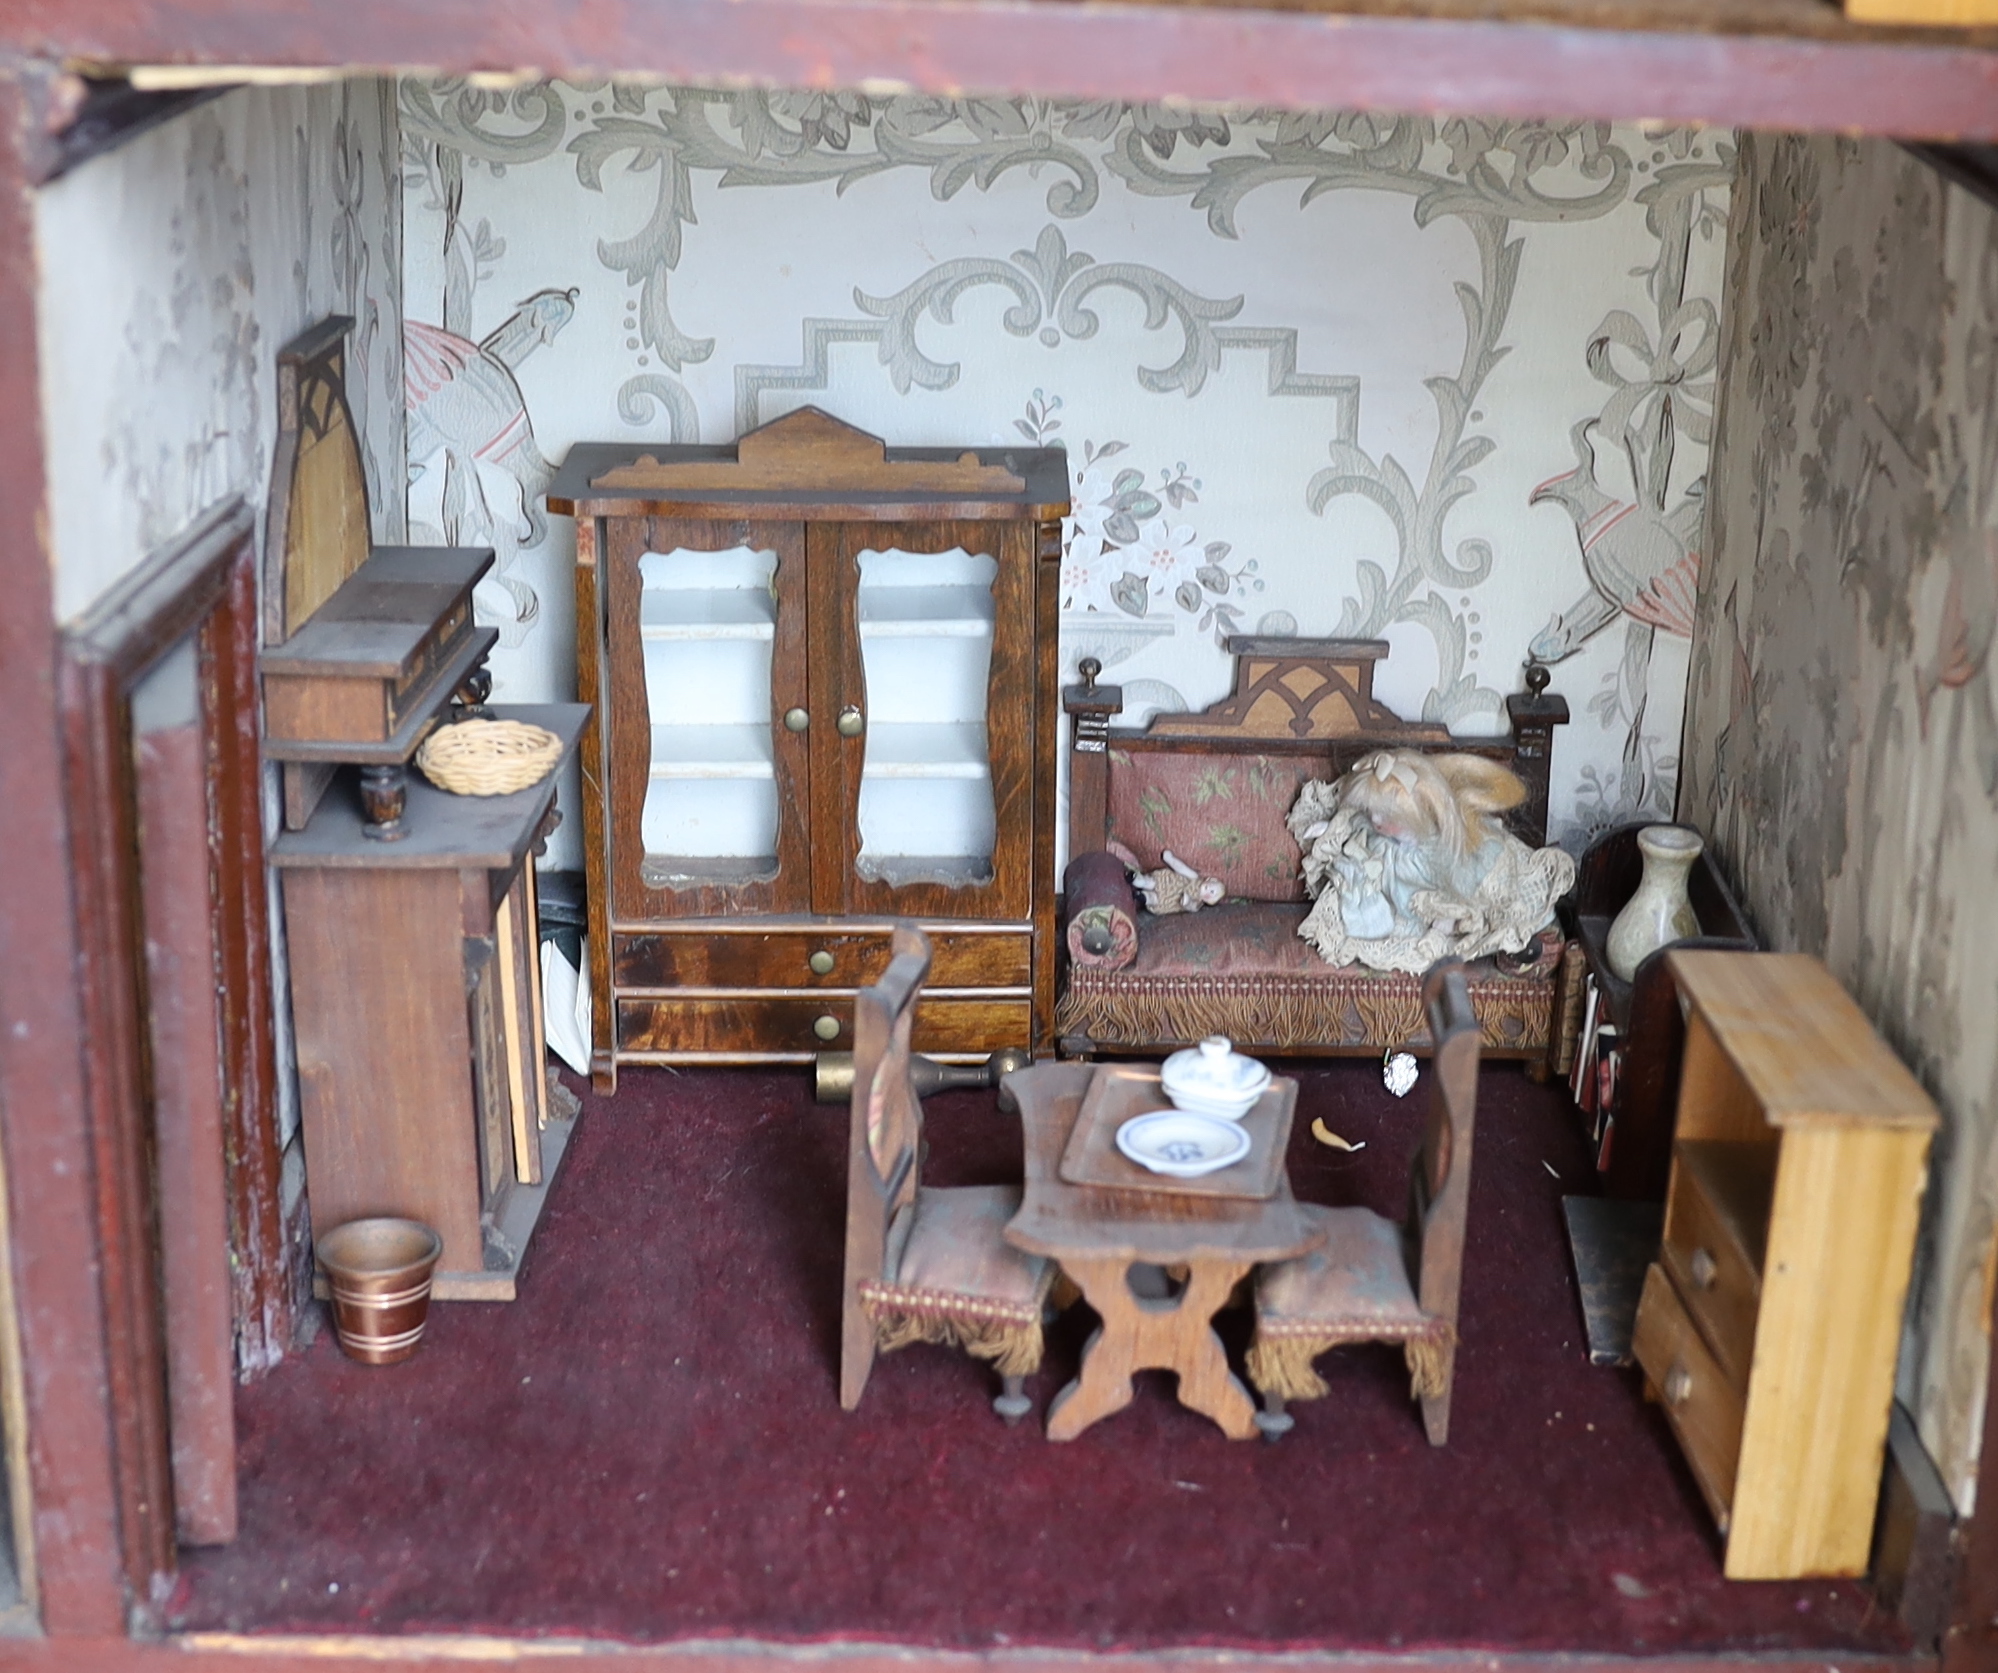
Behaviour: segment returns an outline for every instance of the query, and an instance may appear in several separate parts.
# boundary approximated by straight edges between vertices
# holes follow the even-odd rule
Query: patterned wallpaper
[[[1998,674],[1990,654],[1998,620],[1998,216],[1886,142],[1745,137],[1730,241],[1727,330],[1707,574],[1701,591],[1689,701],[1683,814],[1708,830],[1769,943],[1821,955],[1921,1077],[1943,1112],[1901,1370],[1901,1392],[1963,1510],[1971,1509],[1986,1376],[1994,1225],[1998,1225],[1998,946],[1989,909],[1998,866]]]
[[[1384,636],[1395,646],[1380,691],[1401,712],[1495,732],[1530,645],[1551,658],[1577,716],[1556,754],[1555,824],[1572,837],[1634,809],[1672,806],[1707,454],[1732,140],[1693,132],[1082,104],[549,84],[507,93],[412,79],[402,83],[410,513],[415,538],[493,542],[501,563],[480,604],[502,627],[501,694],[544,699],[572,690],[571,528],[536,507],[554,459],[581,439],[724,440],[807,401],[902,444],[1063,443],[1077,503],[1062,586],[1064,661],[1095,653],[1137,713],[1207,704],[1229,684],[1220,637],[1240,631]]]
[[[393,83],[356,80],[322,86],[238,90],[76,169],[36,194],[37,237],[45,276],[38,318],[59,619],[71,619],[114,581],[232,492],[263,504],[275,431],[275,351],[297,332],[333,311],[353,314],[348,393],[361,434],[378,539],[402,538],[401,221]]]
[[[43,273],[38,318],[57,618],[68,621],[123,575],[232,493],[263,507],[275,437],[275,353],[290,337],[332,312],[356,318],[349,340],[349,399],[361,437],[377,539],[404,538],[400,181],[393,82],[358,79],[321,86],[238,90],[85,164],[36,194],[36,228]],[[295,1087],[288,1068],[280,1077],[280,1133],[287,1143],[296,1129]],[[288,1007],[279,995],[280,1056],[289,1065]],[[274,772],[267,787],[267,824],[276,827]]]

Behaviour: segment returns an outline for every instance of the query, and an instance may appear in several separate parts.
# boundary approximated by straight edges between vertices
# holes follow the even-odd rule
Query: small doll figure
[[[1150,872],[1144,871],[1136,855],[1122,844],[1112,842],[1109,849],[1132,871],[1131,884],[1147,911],[1156,916],[1197,912],[1204,906],[1218,905],[1227,891],[1223,880],[1214,876],[1204,876],[1169,850],[1163,851],[1164,866]]]

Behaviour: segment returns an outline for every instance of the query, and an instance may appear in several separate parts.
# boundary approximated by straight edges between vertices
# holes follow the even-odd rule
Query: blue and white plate
[[[1116,1146],[1125,1157],[1154,1173],[1177,1178],[1195,1178],[1235,1164],[1247,1156],[1251,1148],[1251,1135],[1237,1123],[1177,1110],[1164,1110],[1132,1118],[1117,1129]]]

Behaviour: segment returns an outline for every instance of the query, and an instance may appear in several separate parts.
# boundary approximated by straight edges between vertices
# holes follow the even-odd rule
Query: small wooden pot
[[[317,1241],[315,1256],[328,1275],[337,1336],[343,1352],[364,1363],[383,1366],[405,1360],[416,1352],[427,1318],[434,1268],[442,1250],[442,1240],[432,1228],[413,1220],[383,1217],[346,1222]]]

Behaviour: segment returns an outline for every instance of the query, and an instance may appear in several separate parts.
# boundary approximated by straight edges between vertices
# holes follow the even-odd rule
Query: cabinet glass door
[[[1031,802],[1027,768],[1031,735],[1029,569],[1018,529],[1000,524],[925,524],[877,529],[844,524],[824,531],[827,549],[814,552],[814,580],[829,590],[814,604],[839,623],[839,641],[822,655],[832,727],[819,729],[814,761],[815,783],[823,765],[836,793],[818,806],[839,820],[836,838],[817,846],[816,909],[944,916],[1024,917]]]
[[[810,896],[801,790],[808,774],[802,538],[796,525],[737,525],[635,520],[616,528],[609,605],[614,718],[613,751],[613,895],[618,919],[627,922],[744,911],[802,910]]]

